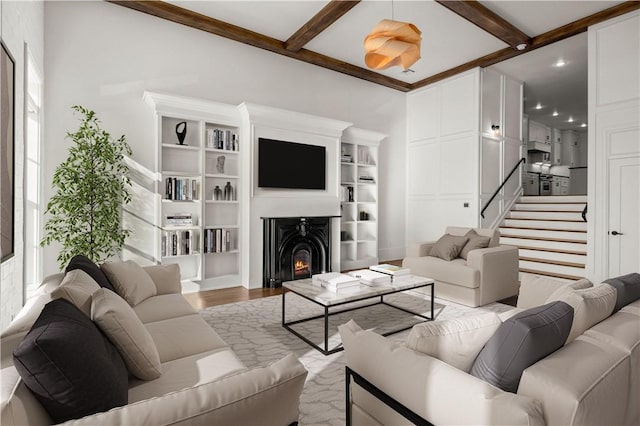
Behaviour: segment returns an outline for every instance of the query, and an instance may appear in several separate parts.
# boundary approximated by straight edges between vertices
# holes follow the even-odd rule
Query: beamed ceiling
[[[440,0],[386,1],[335,0],[327,1],[300,0],[294,1],[164,1],[106,0],[115,4],[275,53],[405,92],[413,90],[476,67],[486,67],[585,32],[590,26],[640,8],[640,1],[444,1]],[[378,71],[367,69],[364,63],[363,39],[379,20],[392,19],[414,23],[422,32],[422,59],[412,66],[412,71],[403,73],[399,67]],[[517,50],[517,45],[527,45],[523,50]]]

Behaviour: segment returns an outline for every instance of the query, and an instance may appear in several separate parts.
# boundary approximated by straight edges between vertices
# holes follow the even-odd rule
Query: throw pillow
[[[562,286],[549,295],[545,302],[546,303],[557,300],[562,300],[563,297],[571,293],[576,290],[580,290],[594,287],[590,280],[586,279],[581,279],[576,281]]]
[[[160,358],[155,344],[151,336],[133,310],[122,298],[107,289],[102,288],[94,293],[92,300],[91,318],[108,337],[118,350],[131,374],[143,380],[150,380],[160,377],[161,371]]]
[[[573,318],[573,308],[566,303],[558,301],[521,312],[502,323],[480,352],[471,369],[470,374],[509,392],[516,393],[523,371],[530,366],[563,346],[570,331]]]
[[[457,257],[469,239],[465,236],[456,236],[448,234],[445,234],[433,245],[429,253],[429,256],[437,257],[445,260],[450,261]]]
[[[414,350],[437,358],[463,371],[468,372],[481,349],[498,328],[501,322],[497,314],[493,312],[476,316],[459,318],[455,319],[429,322],[416,325],[412,328],[406,343],[407,347]]]
[[[128,403],[128,373],[121,357],[116,349],[99,330],[92,321],[70,302],[64,299],[57,299],[46,304],[29,332],[13,352],[14,365],[22,379],[56,424],[112,409]]]
[[[616,303],[613,312],[614,313],[621,309],[623,307],[639,299],[640,299],[640,274],[636,273],[632,273],[626,275],[606,280],[604,282],[614,287],[617,291]]]
[[[91,295],[101,287],[86,273],[83,270],[77,269],[71,271],[65,275],[60,285],[51,292],[51,299],[63,298],[74,304],[78,308],[89,318],[91,314]]]
[[[465,236],[469,239],[462,249],[458,256],[466,260],[468,255],[469,251],[488,247],[491,239],[491,237],[487,237],[477,234],[474,230],[470,230]]]
[[[559,294],[556,299],[552,293],[547,302],[558,300],[568,303],[574,310],[574,318],[570,333],[565,343],[569,343],[588,329],[611,315],[616,303],[616,289],[608,284],[601,284],[601,285],[578,290],[571,290],[565,293]]]
[[[150,276],[156,287],[157,294],[166,294],[181,293],[182,290],[180,276],[180,269],[178,264],[168,264],[166,265],[158,265],[143,267],[143,270]]]
[[[101,287],[103,287],[115,292],[115,290],[104,273],[100,269],[96,263],[95,263],[85,255],[75,255],[70,261],[65,270],[65,273],[78,269],[82,270],[86,273]]]
[[[107,262],[101,265],[101,269],[105,274],[113,285],[115,292],[125,299],[131,306],[135,306],[150,297],[156,295],[157,291],[154,283],[150,276],[135,262],[130,260],[123,262]]]

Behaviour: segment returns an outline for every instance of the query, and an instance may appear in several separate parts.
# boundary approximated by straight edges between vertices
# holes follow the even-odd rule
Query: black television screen
[[[326,147],[320,146],[262,138],[258,139],[258,187],[265,188],[310,189],[326,190]]]

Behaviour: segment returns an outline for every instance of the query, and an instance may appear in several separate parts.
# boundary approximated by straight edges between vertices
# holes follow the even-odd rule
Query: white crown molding
[[[379,145],[382,140],[389,136],[383,133],[373,131],[359,128],[351,126],[343,131],[342,138],[342,142],[352,143],[363,144],[375,146]]]
[[[143,96],[143,100],[158,113],[165,115],[173,115],[197,120],[210,121],[229,126],[240,126],[240,117],[236,106],[212,101],[208,100],[164,93],[144,91]]]

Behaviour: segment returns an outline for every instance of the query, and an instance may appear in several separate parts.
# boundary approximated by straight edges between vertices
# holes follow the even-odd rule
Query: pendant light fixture
[[[393,66],[401,66],[406,72],[420,57],[421,32],[416,26],[410,23],[395,21],[393,14],[393,0],[392,3],[392,20],[384,19],[378,23],[364,40],[365,56],[365,62],[368,67],[377,70],[382,69],[386,69]]]

